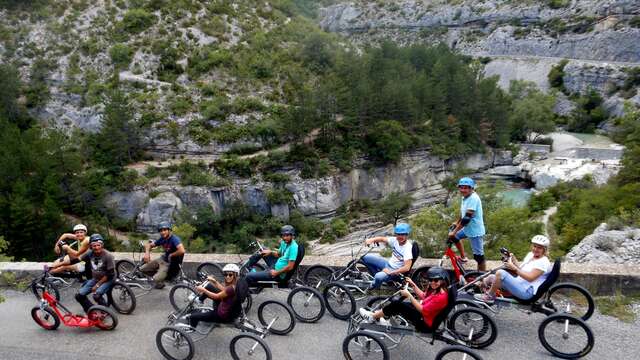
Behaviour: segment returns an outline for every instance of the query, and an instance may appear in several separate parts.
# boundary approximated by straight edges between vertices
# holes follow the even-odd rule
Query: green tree
[[[404,128],[399,122],[392,120],[385,121],[384,120],[376,123],[366,136],[367,150],[368,154],[374,161],[382,163],[399,161],[403,151],[407,149],[411,143],[411,139]]]
[[[510,136],[512,140],[521,141],[535,141],[541,135],[553,131],[555,127],[553,110],[555,103],[555,98],[551,95],[547,95],[536,89],[522,89],[517,86],[509,90],[514,98],[511,112],[509,116],[509,122]],[[535,132],[535,138],[530,138]]]
[[[376,214],[380,221],[386,224],[391,224],[395,225],[399,219],[407,216],[413,200],[410,195],[395,192],[390,194],[382,200],[376,203],[373,208],[373,213]]]
[[[142,152],[141,138],[138,127],[134,122],[132,113],[124,93],[119,90],[114,90],[111,94],[105,107],[103,118],[101,123],[102,127],[98,133],[90,137],[89,142],[92,152],[92,157],[98,164],[108,167],[120,167],[140,159]]]

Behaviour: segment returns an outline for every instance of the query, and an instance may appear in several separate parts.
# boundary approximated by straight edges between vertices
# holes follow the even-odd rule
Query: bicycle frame
[[[90,319],[86,316],[74,314],[67,308],[59,302],[50,294],[49,294],[44,287],[43,293],[43,297],[40,301],[39,307],[42,311],[47,306],[51,308],[61,320],[65,326],[74,327],[80,327],[84,328],[93,327],[101,322]]]

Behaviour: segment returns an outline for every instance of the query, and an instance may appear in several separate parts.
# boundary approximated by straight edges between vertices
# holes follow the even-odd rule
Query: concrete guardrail
[[[619,293],[627,295],[640,294],[640,266],[604,264],[590,264],[562,263],[560,281],[566,281],[578,283],[589,289],[594,295],[605,296]],[[4,273],[13,273],[17,280],[37,275],[42,271],[44,263],[32,262],[0,262],[0,285],[6,285]],[[236,263],[248,257],[248,255],[229,254],[186,254],[184,262],[184,268],[187,274],[195,272],[197,265],[206,261],[223,264],[232,262]],[[319,256],[307,255],[301,265],[302,270],[312,265],[320,264],[332,267],[339,267],[344,266],[352,259],[347,256]],[[438,264],[439,259],[431,259],[419,258],[414,266],[414,269],[421,266],[433,266]],[[116,259],[132,259],[131,253],[113,253]],[[500,265],[500,261],[488,261],[487,268],[493,268]],[[470,260],[467,269],[475,269],[476,263]],[[160,256],[154,252],[153,257]]]

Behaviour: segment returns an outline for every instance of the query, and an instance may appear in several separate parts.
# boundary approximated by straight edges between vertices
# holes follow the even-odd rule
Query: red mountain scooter
[[[88,311],[86,316],[74,314],[68,309],[56,300],[47,290],[45,286],[47,274],[45,271],[45,274],[37,285],[42,292],[42,296],[39,306],[32,308],[31,313],[32,317],[36,323],[46,330],[55,330],[60,326],[61,318],[64,325],[72,327],[81,327],[83,328],[96,327],[102,330],[114,330],[118,323],[117,315],[110,309],[103,306],[97,305],[92,306]]]

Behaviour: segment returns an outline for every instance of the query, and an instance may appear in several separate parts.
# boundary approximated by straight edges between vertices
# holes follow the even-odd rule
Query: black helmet
[[[428,269],[427,274],[427,278],[430,279],[441,279],[447,281],[448,284],[449,280],[449,275],[447,271],[441,267],[432,267]]]
[[[171,230],[172,228],[172,226],[170,222],[166,221],[163,221],[159,223],[157,227],[157,230],[160,231],[164,229],[168,229]]]
[[[89,240],[90,244],[92,244],[96,242],[104,243],[104,241],[103,237],[99,234],[96,233],[91,235]]]
[[[295,236],[295,229],[293,226],[289,225],[283,225],[281,229],[281,235],[291,235]]]

